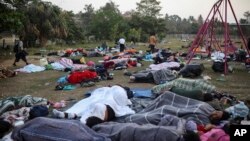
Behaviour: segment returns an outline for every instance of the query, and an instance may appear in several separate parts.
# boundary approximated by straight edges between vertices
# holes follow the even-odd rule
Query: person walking
[[[26,64],[26,65],[30,64],[28,63],[26,57],[28,53],[24,50],[23,45],[23,40],[22,42],[23,38],[21,35],[19,38],[19,40],[15,46],[14,47],[15,56],[15,60],[13,64],[13,66],[16,66],[16,62],[20,62],[19,61],[21,58]]]
[[[151,53],[154,53],[155,49],[155,48],[157,41],[155,34],[155,32],[151,32],[150,34],[149,41],[149,46]]]
[[[125,39],[124,38],[120,38],[119,41],[120,48],[120,52],[123,52],[125,48]]]

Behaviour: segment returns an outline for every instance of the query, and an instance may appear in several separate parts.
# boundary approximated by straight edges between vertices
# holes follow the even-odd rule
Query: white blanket
[[[176,68],[180,67],[180,63],[176,62],[163,62],[165,63],[157,64],[153,64],[149,65],[149,68],[153,70],[158,70],[165,69]]]
[[[28,64],[30,65],[26,65],[25,67],[18,69],[14,70],[16,71],[25,73],[40,72],[45,70],[45,67],[39,66],[37,66],[33,64]]]
[[[134,114],[136,112],[131,109],[130,109],[128,105],[132,104],[130,100],[127,97],[126,91],[122,87],[118,86],[114,86],[110,87],[105,87],[99,88],[95,90],[92,92],[90,97],[83,99],[77,103],[67,110],[64,112],[70,113],[74,113],[81,117],[80,121],[85,124],[86,123],[86,119],[91,116],[96,115],[95,111],[95,104],[100,103],[107,105],[108,105],[114,110],[116,118],[117,117],[118,117],[130,114]]]

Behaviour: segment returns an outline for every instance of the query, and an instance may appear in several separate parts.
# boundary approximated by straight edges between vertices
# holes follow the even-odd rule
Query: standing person
[[[155,48],[156,44],[157,41],[155,36],[155,32],[151,32],[150,34],[149,41],[149,45],[151,53],[154,53]]]
[[[15,58],[15,62],[14,60],[13,66],[16,66],[16,62],[20,62],[19,61],[21,58],[26,64],[26,65],[30,64],[28,63],[26,58],[27,52],[24,50],[23,45],[23,40],[22,42],[23,38],[24,37],[20,36],[19,39],[18,43],[14,46]]]
[[[124,38],[120,38],[119,40],[120,48],[120,52],[123,52],[125,48],[125,39]]]

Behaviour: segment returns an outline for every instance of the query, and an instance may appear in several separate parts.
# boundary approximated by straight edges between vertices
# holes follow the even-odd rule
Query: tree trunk
[[[48,39],[46,37],[42,36],[41,35],[39,39],[40,41],[40,47],[46,47],[47,41]]]

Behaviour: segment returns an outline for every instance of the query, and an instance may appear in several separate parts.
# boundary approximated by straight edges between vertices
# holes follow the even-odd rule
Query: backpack
[[[19,45],[20,44],[16,43],[13,49],[14,54],[15,53],[18,53],[19,49]]]

